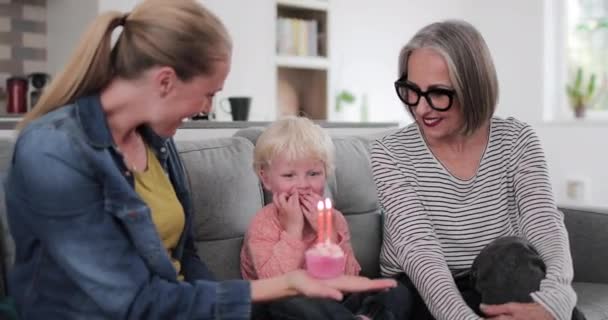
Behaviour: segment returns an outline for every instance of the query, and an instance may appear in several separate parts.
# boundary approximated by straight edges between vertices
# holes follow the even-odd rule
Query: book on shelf
[[[319,56],[318,47],[318,22],[315,20],[308,20],[292,18],[280,17],[277,22],[277,53],[280,55],[307,56]]]

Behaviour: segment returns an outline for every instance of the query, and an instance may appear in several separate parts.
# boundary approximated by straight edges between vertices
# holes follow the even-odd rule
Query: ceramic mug
[[[220,101],[220,106],[223,111],[227,113],[231,114],[233,121],[247,121],[249,113],[251,102],[251,97],[228,97]],[[228,102],[228,106],[226,105]]]

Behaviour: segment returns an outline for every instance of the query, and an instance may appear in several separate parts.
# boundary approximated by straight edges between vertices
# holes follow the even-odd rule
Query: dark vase
[[[583,104],[581,104],[574,107],[574,114],[576,118],[583,118],[585,115],[586,106]]]

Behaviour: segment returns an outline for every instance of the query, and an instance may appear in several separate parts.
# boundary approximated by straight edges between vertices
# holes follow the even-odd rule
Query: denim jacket
[[[186,226],[173,255],[181,264],[186,281],[178,281],[176,272],[153,224],[149,209],[134,190],[134,182],[114,144],[98,95],[82,98],[34,121],[21,131],[18,137],[6,181],[6,200],[11,232],[16,244],[16,260],[9,277],[9,292],[17,304],[21,319],[249,319],[251,305],[249,283],[241,280],[218,282],[211,280],[209,272],[197,256],[191,232],[193,213],[183,167],[172,139],[161,139],[148,128],[141,128],[142,136],[152,148],[169,176],[185,212]]]

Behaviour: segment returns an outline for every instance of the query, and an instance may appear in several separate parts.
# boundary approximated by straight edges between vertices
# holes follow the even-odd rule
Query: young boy
[[[304,253],[318,242],[316,222],[317,216],[317,202],[323,197],[327,176],[333,172],[334,160],[334,147],[331,139],[325,131],[306,118],[289,117],[275,122],[264,131],[257,141],[254,152],[254,167],[265,189],[272,194],[272,202],[260,210],[253,219],[246,234],[241,254],[241,270],[243,278],[250,280],[268,278],[298,269],[304,268]],[[368,315],[379,310],[365,310],[361,307],[362,295],[352,295],[341,303],[326,299],[313,299],[302,297],[291,298],[269,304],[267,310],[273,319],[369,319]],[[333,231],[330,236],[333,242],[340,246],[346,256],[345,275],[358,275],[361,270],[352,250],[347,222],[342,214],[334,208],[333,213]]]

